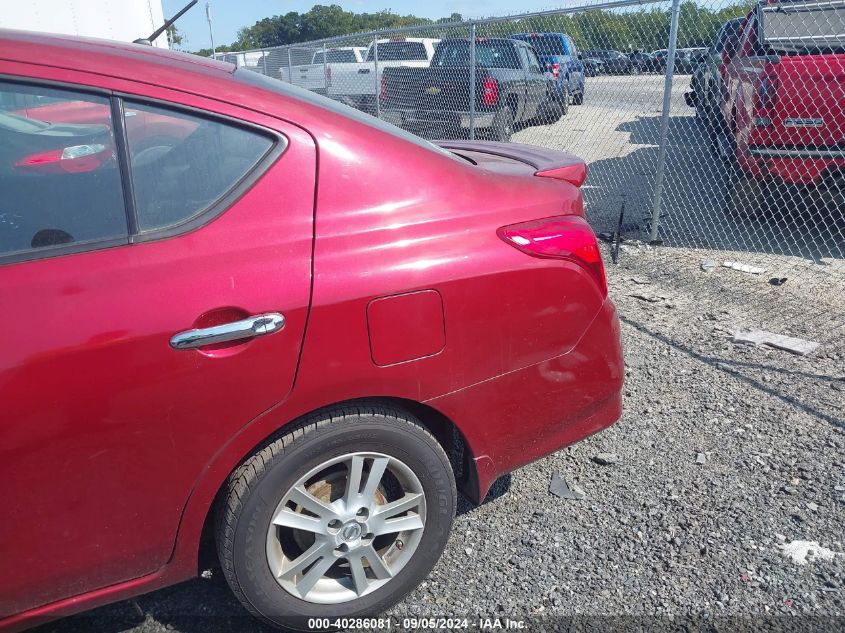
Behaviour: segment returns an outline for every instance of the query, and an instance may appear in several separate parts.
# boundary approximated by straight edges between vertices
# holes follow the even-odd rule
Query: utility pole
[[[211,42],[212,58],[216,60],[216,54],[214,42],[212,22],[211,3],[206,1],[206,12]]]

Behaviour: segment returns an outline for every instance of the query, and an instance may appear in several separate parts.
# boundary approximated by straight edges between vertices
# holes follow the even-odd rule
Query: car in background
[[[696,116],[704,121],[708,126],[711,135],[715,140],[715,131],[720,130],[723,125],[721,110],[721,103],[724,98],[724,76],[727,65],[736,50],[739,36],[746,17],[740,17],[727,21],[720,29],[713,43],[704,57],[703,62],[693,73],[690,83],[690,91],[684,94],[687,104],[696,109]]]
[[[603,74],[629,74],[635,71],[635,66],[629,57],[623,53],[615,50],[594,49],[583,52],[583,58],[599,60],[601,62],[600,71]]]
[[[643,73],[650,73],[656,71],[656,63],[652,54],[642,51],[636,51],[628,53],[628,57],[632,63],[636,72]]]
[[[356,63],[345,64],[333,69],[327,77],[327,95],[333,99],[368,113],[375,113],[375,105],[383,72],[388,68],[428,68],[440,40],[432,38],[419,38],[393,37],[388,39],[378,39],[369,46],[364,61]]]
[[[298,65],[289,67],[283,66],[279,69],[281,79],[305,89],[324,94],[331,80],[332,72],[342,71],[347,64],[359,64],[365,61],[367,47],[338,47],[314,52],[309,64]]]
[[[551,74],[553,79],[553,90],[558,99],[574,105],[579,105],[583,103],[585,88],[585,76],[583,62],[579,59],[578,52],[574,41],[568,34],[550,32],[548,33],[519,33],[508,37],[525,41],[533,47],[538,56],[545,71]]]
[[[262,70],[268,59],[270,53],[263,51],[252,51],[248,52],[236,52],[216,53],[214,58],[218,60],[233,64],[233,65],[254,70]]]
[[[679,74],[691,74],[706,60],[708,48],[684,48],[678,50],[676,54],[675,67],[675,72]]]
[[[475,46],[475,68],[470,67],[470,41],[466,39],[444,39],[440,43],[429,68],[387,68],[383,74],[380,95],[381,117],[388,122],[428,138],[464,137],[473,126],[478,134],[492,140],[508,142],[517,126],[556,122],[566,111],[568,99],[560,99],[556,92],[556,84],[549,73],[545,73],[536,52],[527,42],[518,39],[478,37]],[[475,97],[471,98],[471,72],[475,77]]]
[[[598,76],[604,73],[603,69],[604,63],[603,61],[595,58],[585,57],[583,53],[579,53],[578,56],[583,65],[585,77],[593,77]]]
[[[720,102],[723,125],[718,131],[717,149],[734,169],[729,205],[732,212],[755,214],[766,210],[775,196],[771,191],[795,186],[819,205],[842,209],[845,204],[845,92],[845,56],[840,25],[845,23],[845,2],[833,3],[799,3],[760,5],[751,10],[743,24],[735,52],[726,49],[729,59],[724,68],[724,99]]]
[[[667,67],[668,49],[660,49],[652,52],[651,54],[653,62],[654,71],[658,73],[665,73]]]
[[[525,145],[469,141],[430,143],[346,106],[242,67],[146,46],[0,30],[0,279],[5,309],[0,330],[0,385],[4,519],[0,524],[4,574],[0,575],[0,629],[16,630],[197,577],[206,553],[216,551],[226,580],[249,612],[270,623],[303,630],[311,621],[374,615],[399,601],[426,577],[447,544],[460,491],[479,503],[499,476],[613,424],[620,416],[624,372],[619,326],[594,233],[583,216],[584,161],[568,154]],[[173,120],[186,136],[168,136],[142,153],[125,125],[148,115]],[[27,103],[63,111],[64,123],[45,123],[17,113]],[[502,39],[527,60],[528,44]],[[106,123],[87,123],[93,111]],[[496,94],[490,81],[481,94]]]

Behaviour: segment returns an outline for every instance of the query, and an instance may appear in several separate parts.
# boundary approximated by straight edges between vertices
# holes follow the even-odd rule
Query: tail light
[[[326,66],[325,73],[325,77],[327,85],[331,85],[332,71],[331,66]]]
[[[388,91],[387,78],[383,75],[380,80],[379,101],[386,101],[388,96]]]
[[[491,77],[486,77],[483,83],[483,105],[497,105],[499,98],[499,85],[497,80]]]
[[[551,64],[550,65],[550,70],[554,78],[555,79],[559,79],[560,75],[560,64],[558,63],[553,63]]]
[[[14,166],[18,168],[24,168],[53,173],[80,173],[94,171],[112,157],[111,149],[102,144],[87,144],[68,147],[61,149],[51,150],[30,155],[15,161]]]
[[[579,216],[557,216],[502,227],[496,232],[502,240],[526,254],[540,258],[568,260],[579,264],[591,274],[604,297],[607,293],[607,286],[604,268],[596,237],[586,220]]]
[[[755,110],[766,109],[772,108],[776,105],[779,82],[776,65],[767,64],[762,72],[760,81],[755,94],[754,104]]]

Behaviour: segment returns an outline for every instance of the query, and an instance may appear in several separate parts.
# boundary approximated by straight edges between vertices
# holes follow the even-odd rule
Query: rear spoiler
[[[449,141],[436,141],[438,146],[451,151],[458,151],[462,150],[488,154],[511,159],[521,162],[531,167],[535,170],[534,176],[545,177],[564,181],[581,188],[586,178],[587,170],[585,162],[576,156],[564,152],[528,145],[516,143],[505,143],[486,141]]]

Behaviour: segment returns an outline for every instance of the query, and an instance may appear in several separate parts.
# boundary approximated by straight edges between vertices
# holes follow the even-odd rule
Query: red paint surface
[[[623,370],[616,313],[589,270],[575,262],[531,257],[497,237],[499,227],[565,214],[583,215],[580,190],[564,180],[534,177],[534,168],[507,157],[473,163],[435,153],[320,107],[238,82],[227,65],[143,47],[0,32],[0,74],[96,87],[188,106],[261,125],[287,136],[289,149],[253,187],[212,223],[179,237],[0,267],[2,319],[0,368],[0,478],[7,515],[0,525],[0,627],[19,628],[195,576],[199,538],[214,498],[230,472],[266,438],[300,416],[326,405],[357,398],[386,397],[426,404],[448,417],[466,438],[483,496],[496,477],[609,425],[619,417]],[[436,354],[383,367],[374,364],[367,312],[375,298],[434,289],[441,301],[447,343]],[[214,354],[170,350],[168,339],[217,309],[237,313],[282,312],[288,321],[283,331]],[[408,324],[375,315],[388,360]],[[572,157],[533,148],[551,162],[572,165]],[[436,312],[428,292],[416,309]]]
[[[418,359],[440,353],[446,344],[445,326],[442,300],[438,292],[431,290],[423,291],[375,299],[367,307],[368,328],[373,361],[376,365],[385,366]]]

